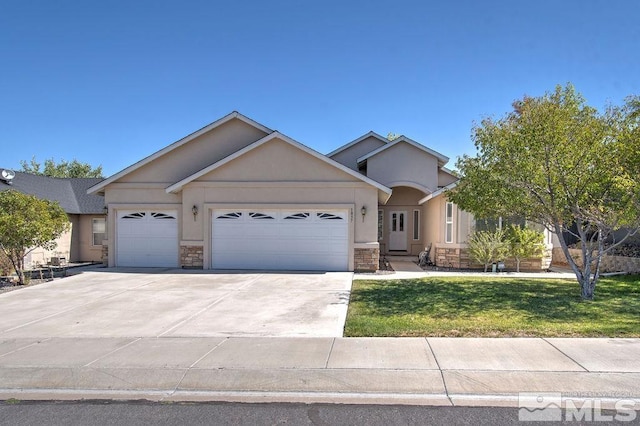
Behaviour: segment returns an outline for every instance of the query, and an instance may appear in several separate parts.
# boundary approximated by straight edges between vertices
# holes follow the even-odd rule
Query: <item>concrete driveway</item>
[[[0,338],[95,337],[163,337],[236,336],[287,336],[342,337],[352,279],[352,273],[251,273],[223,274],[206,271],[188,271],[169,269],[106,269],[88,272],[0,295]]]

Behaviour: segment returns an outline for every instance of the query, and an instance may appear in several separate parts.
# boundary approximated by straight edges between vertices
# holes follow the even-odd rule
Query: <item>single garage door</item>
[[[178,234],[177,211],[168,211],[152,210],[150,211],[119,211],[117,217],[117,253],[116,266],[155,267],[178,267]]]
[[[348,210],[326,211],[305,210],[295,211],[273,210],[215,210],[212,219],[212,268],[217,269],[307,270],[348,271]]]

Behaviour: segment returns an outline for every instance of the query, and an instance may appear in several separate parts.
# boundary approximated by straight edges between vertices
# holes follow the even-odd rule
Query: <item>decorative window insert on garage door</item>
[[[144,211],[132,210],[126,211],[118,211],[116,229],[116,266],[141,267],[178,267],[178,229],[177,210],[156,210]]]
[[[213,269],[303,270],[347,271],[349,262],[349,223],[347,210],[238,210],[214,210],[212,217],[211,265]]]

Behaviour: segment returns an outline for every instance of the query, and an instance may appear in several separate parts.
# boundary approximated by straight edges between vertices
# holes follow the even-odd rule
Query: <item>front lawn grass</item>
[[[595,300],[590,302],[582,301],[577,280],[458,277],[440,277],[406,280],[354,280],[345,329],[345,336],[429,336],[506,337],[542,336],[553,337],[640,337],[640,276],[620,276],[600,279],[595,290]]]

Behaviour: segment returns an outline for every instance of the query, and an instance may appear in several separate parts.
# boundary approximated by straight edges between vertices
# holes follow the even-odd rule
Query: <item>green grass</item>
[[[640,276],[622,276],[600,279],[595,290],[595,301],[581,301],[578,282],[574,280],[443,277],[408,280],[354,280],[345,329],[345,336],[467,336],[490,337],[557,336],[574,337],[640,337]]]

